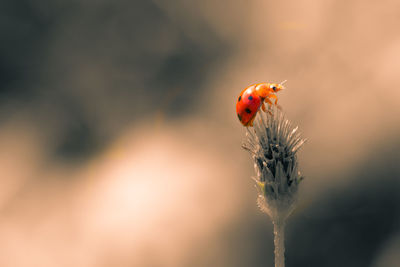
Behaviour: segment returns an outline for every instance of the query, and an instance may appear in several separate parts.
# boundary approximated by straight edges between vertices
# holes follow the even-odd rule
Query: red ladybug
[[[274,93],[284,89],[283,84],[287,81],[284,81],[279,84],[273,83],[261,83],[252,85],[243,90],[240,94],[237,101],[236,106],[236,111],[239,119],[242,124],[247,127],[252,125],[260,106],[265,113],[266,109],[264,103],[264,101],[271,105],[273,104],[277,105],[278,98]],[[275,99],[274,103],[271,102],[271,98]]]

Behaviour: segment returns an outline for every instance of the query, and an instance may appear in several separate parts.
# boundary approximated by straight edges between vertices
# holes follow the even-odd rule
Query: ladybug
[[[241,92],[238,98],[236,105],[236,111],[240,122],[246,127],[253,126],[253,122],[259,109],[260,109],[260,106],[265,113],[266,109],[264,101],[271,105],[273,104],[277,105],[278,97],[273,93],[275,93],[285,88],[283,85],[286,81],[284,81],[279,84],[273,83],[262,83],[254,84],[248,87]],[[272,103],[271,99],[275,99],[274,103]]]

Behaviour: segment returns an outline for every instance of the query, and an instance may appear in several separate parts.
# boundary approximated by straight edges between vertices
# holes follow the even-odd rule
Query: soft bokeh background
[[[288,80],[286,90],[279,93],[280,102],[289,119],[297,124],[308,141],[299,154],[300,167],[306,178],[302,185],[299,207],[288,223],[286,231],[286,266],[400,266],[400,77],[400,2],[395,0],[377,1],[230,1],[136,0],[96,1],[4,0],[0,5],[0,266],[71,266],[216,267],[273,266],[273,247],[272,224],[256,207],[256,191],[250,178],[254,173],[249,155],[240,147],[245,131],[236,119],[235,102],[238,94],[245,87],[255,82]]]

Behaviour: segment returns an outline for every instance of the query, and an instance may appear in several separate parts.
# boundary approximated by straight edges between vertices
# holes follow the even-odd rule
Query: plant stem
[[[283,220],[273,221],[274,227],[274,238],[275,252],[274,250],[275,256],[275,267],[284,267],[285,265],[284,252],[285,252],[284,241],[284,235],[285,221]]]

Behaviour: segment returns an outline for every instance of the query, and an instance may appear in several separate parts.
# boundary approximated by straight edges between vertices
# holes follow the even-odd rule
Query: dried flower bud
[[[298,163],[296,153],[306,140],[302,139],[297,127],[294,128],[281,111],[274,107],[269,109],[269,113],[265,112],[258,112],[258,117],[253,128],[247,128],[246,139],[242,146],[252,154],[256,175],[255,180],[258,191],[258,204],[261,210],[267,213],[273,221],[285,221],[294,209],[297,197],[298,185],[303,178],[298,170]]]

